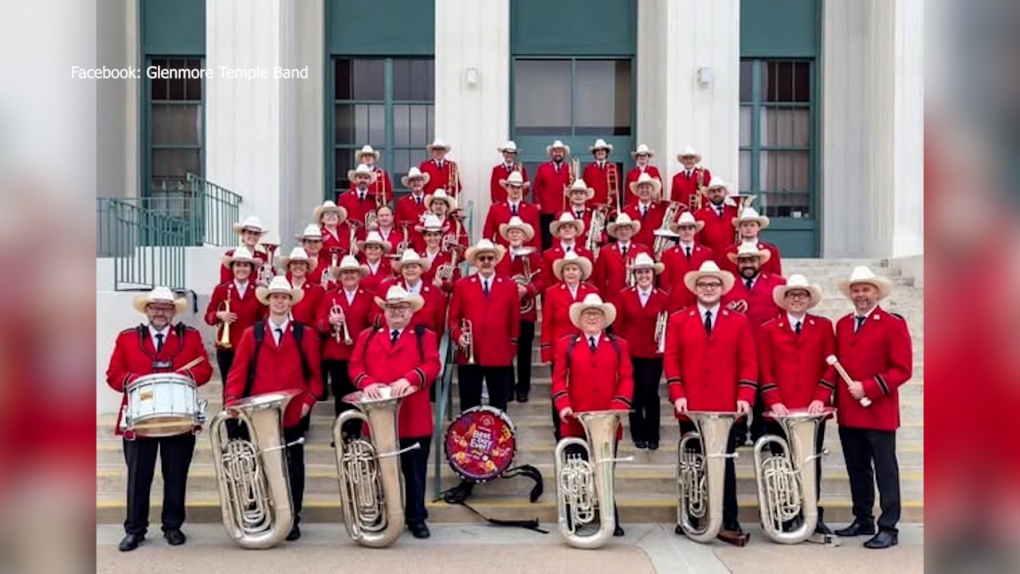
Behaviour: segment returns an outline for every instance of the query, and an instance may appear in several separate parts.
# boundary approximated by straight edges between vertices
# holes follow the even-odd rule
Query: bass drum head
[[[516,445],[514,424],[504,412],[489,406],[480,406],[466,410],[448,426],[445,438],[445,450],[448,461],[452,469],[463,478],[478,483],[490,481],[501,476],[512,464],[515,454]]]

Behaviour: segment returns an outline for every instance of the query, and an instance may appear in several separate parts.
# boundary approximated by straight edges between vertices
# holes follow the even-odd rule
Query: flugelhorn
[[[462,334],[467,337],[467,349],[468,357],[467,364],[475,364],[474,344],[473,335],[473,324],[471,320],[462,318],[461,323]]]
[[[684,434],[679,443],[677,475],[678,500],[676,532],[697,542],[708,543],[717,536],[723,524],[722,509],[726,458],[737,458],[737,453],[727,454],[727,448],[730,432],[734,422],[742,415],[732,412],[710,412],[704,411],[683,413],[694,423],[696,430]],[[694,440],[700,442],[700,448],[695,448],[691,444]]]
[[[346,322],[346,317],[344,314],[344,317],[339,325],[335,326],[334,333],[335,339],[337,343],[344,342],[342,343],[349,346],[353,344],[353,341],[350,335],[350,331],[347,327]],[[342,308],[334,298],[330,311],[330,315],[336,315],[343,314]]]
[[[219,341],[220,348],[230,349],[232,346],[230,338],[230,327],[231,323],[224,320],[222,323],[222,330]],[[231,294],[233,286],[232,283],[227,285],[226,294],[226,298],[222,305],[221,311],[228,313],[231,312],[230,306],[231,300]]]

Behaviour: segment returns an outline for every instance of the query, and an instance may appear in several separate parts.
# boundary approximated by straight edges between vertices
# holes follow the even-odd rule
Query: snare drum
[[[184,375],[172,373],[157,373],[140,377],[126,387],[127,403],[122,421],[122,429],[144,437],[162,437],[178,435],[193,431],[205,421],[205,401],[199,401],[196,383]]]
[[[448,461],[453,470],[464,479],[479,483],[488,482],[503,475],[513,462],[516,447],[514,424],[504,412],[489,406],[479,406],[464,411],[447,429],[445,440],[445,449]]]

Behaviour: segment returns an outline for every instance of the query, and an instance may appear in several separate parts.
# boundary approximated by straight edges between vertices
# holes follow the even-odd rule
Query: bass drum
[[[479,406],[464,411],[447,429],[444,443],[447,460],[454,471],[464,479],[477,483],[484,483],[500,477],[511,467],[515,455],[516,445],[514,424],[504,412],[489,406]]]

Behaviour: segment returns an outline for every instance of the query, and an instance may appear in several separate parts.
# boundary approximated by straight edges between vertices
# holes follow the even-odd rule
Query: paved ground
[[[303,539],[266,551],[244,551],[230,544],[219,524],[184,525],[190,541],[184,547],[169,547],[157,529],[151,530],[143,546],[131,553],[120,553],[116,546],[123,533],[119,526],[97,526],[97,572],[101,574],[184,574],[190,572],[237,574],[338,572],[369,574],[406,571],[410,565],[417,574],[454,574],[462,572],[553,574],[572,573],[697,574],[767,574],[773,572],[825,572],[829,574],[876,574],[883,573],[910,574],[923,572],[923,526],[903,525],[898,548],[884,551],[867,551],[860,546],[864,538],[846,540],[836,549],[816,545],[780,546],[765,542],[759,530],[752,530],[752,543],[743,549],[721,544],[699,545],[674,534],[672,525],[626,525],[628,535],[595,552],[567,548],[555,531],[546,535],[519,529],[472,525],[433,525],[431,540],[418,541],[405,534],[393,547],[381,550],[363,549],[350,541],[341,525],[312,524],[302,527]]]

